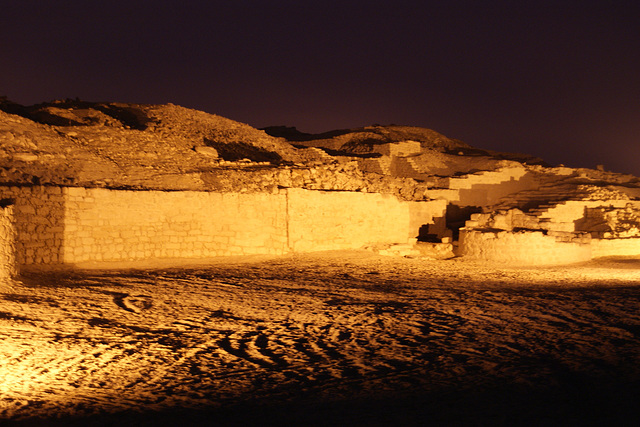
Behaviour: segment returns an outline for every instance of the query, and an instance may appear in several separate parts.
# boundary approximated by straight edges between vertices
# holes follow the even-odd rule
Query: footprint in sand
[[[152,307],[152,297],[145,295],[114,294],[114,300],[115,304],[125,310],[130,312],[139,313],[143,311]]]

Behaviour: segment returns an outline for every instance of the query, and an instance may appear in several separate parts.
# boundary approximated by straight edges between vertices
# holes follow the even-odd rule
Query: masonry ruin
[[[392,196],[374,193],[312,191],[301,189],[284,189],[271,193],[237,193],[142,191],[31,186],[27,187],[0,187],[1,195],[15,201],[3,209],[2,226],[3,265],[17,265],[22,269],[61,265],[81,265],[94,262],[133,261],[152,259],[205,258],[221,256],[262,254],[279,255],[295,252],[360,248],[370,243],[383,244],[408,243],[423,223],[433,223],[435,218],[443,216],[446,208],[444,201],[417,202],[403,201]]]
[[[281,127],[262,132],[238,123],[175,106],[79,105],[67,104],[40,107],[35,113],[5,105],[0,130],[3,145],[0,190],[0,279],[32,268],[52,268],[164,259],[203,259],[222,256],[263,254],[274,255],[315,251],[369,248],[382,254],[446,258],[455,256],[515,264],[545,264],[579,262],[602,256],[640,255],[640,181],[635,177],[598,170],[551,167],[530,156],[479,150],[426,129],[394,126],[377,126],[316,136]],[[63,126],[44,123],[40,118],[61,115],[72,121]]]
[[[513,170],[454,178],[449,189],[434,189],[432,200],[403,200],[391,194],[282,188],[272,192],[234,193],[191,191],[124,190],[97,188],[42,186],[0,186],[0,198],[4,199],[0,221],[0,254],[4,278],[33,267],[80,266],[96,263],[158,259],[202,258],[260,254],[281,255],[290,253],[370,247],[382,253],[437,257],[458,256],[511,263],[540,264],[578,262],[601,256],[640,255],[640,202],[616,193],[617,199],[594,200],[594,190],[589,198],[572,189],[573,200],[563,200],[524,211],[516,207],[492,210],[486,208],[500,201],[500,197],[488,195],[478,207],[479,196],[475,194],[472,205],[462,202],[475,184],[461,185],[460,181],[477,181],[485,194],[500,194],[501,182],[491,184],[497,188],[485,192],[489,186],[483,180],[496,182],[498,173],[503,173],[507,188],[514,188]],[[485,208],[483,212],[471,213],[459,231],[447,226],[447,211],[465,212],[464,207]],[[452,242],[454,231],[459,232],[459,240]],[[455,197],[444,198],[442,192]],[[509,193],[501,198],[513,199]]]

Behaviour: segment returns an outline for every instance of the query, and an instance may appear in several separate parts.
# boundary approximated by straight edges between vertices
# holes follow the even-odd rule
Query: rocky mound
[[[346,154],[365,154],[375,152],[378,145],[406,141],[418,141],[423,148],[438,149],[444,151],[471,149],[471,147],[462,141],[451,139],[433,130],[417,127],[392,125],[386,126],[374,125],[366,127],[332,131],[319,134],[311,134],[300,132],[294,127],[279,126],[264,128],[265,132],[273,136],[281,137],[290,142],[303,146],[320,147]]]
[[[426,191],[443,186],[444,178],[524,166],[537,175],[572,175],[589,184],[604,186],[612,184],[638,187],[638,180],[632,176],[586,169],[562,171],[547,167],[542,160],[531,156],[478,149],[429,129],[407,126],[373,126],[339,130],[314,135],[301,132],[291,127],[272,127],[262,130],[219,116],[170,104],[166,105],[85,102],[78,100],[63,100],[24,107],[0,97],[0,185],[47,185],[174,190],[250,191],[273,191],[280,187],[299,187],[311,189],[384,192],[419,200],[430,197]]]
[[[223,168],[262,167],[274,167],[290,164],[304,164],[322,162],[323,156],[317,150],[297,149],[281,139],[272,137],[250,126],[218,116],[173,105],[150,105],[111,103],[96,103],[73,100],[57,101],[26,107],[5,100],[0,100],[0,181],[5,183],[28,184],[54,184],[123,187],[148,187],[186,189],[200,189],[204,185],[199,175]]]
[[[530,165],[547,165],[542,159],[526,154],[499,152],[475,148],[459,140],[449,138],[433,130],[419,127],[392,125],[386,126],[375,125],[359,128],[338,130],[317,134],[311,134],[300,132],[294,127],[279,126],[264,128],[265,132],[270,135],[282,138],[297,147],[318,147],[333,155],[344,156],[354,156],[360,158],[377,158],[388,156],[411,158],[412,165],[419,173],[409,174],[417,178],[420,174],[447,176],[471,173],[483,170],[493,170],[504,166],[511,162],[523,163]],[[405,144],[403,148],[395,149],[399,144]],[[383,173],[394,173],[389,171],[382,167]],[[381,170],[378,166],[372,170]],[[413,147],[408,146],[413,142]]]

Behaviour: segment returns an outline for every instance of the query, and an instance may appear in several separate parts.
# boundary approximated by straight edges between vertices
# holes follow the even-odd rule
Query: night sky
[[[480,148],[530,153],[553,163],[590,167],[603,164],[607,170],[640,174],[640,1],[437,1],[242,1],[58,1],[0,0],[0,94],[24,105],[78,96],[81,100],[177,104],[214,113],[258,127],[288,125],[310,133],[375,124],[399,124],[427,127]]]

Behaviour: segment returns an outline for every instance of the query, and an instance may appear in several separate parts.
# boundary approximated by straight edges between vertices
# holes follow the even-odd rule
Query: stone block
[[[33,215],[37,212],[33,205],[29,204],[17,204],[15,210],[16,208],[16,215]]]

